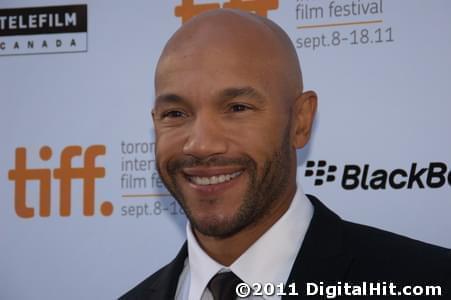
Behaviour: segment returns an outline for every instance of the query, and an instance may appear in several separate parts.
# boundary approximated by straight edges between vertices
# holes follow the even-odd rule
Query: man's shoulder
[[[371,260],[373,262],[378,264],[403,265],[408,269],[409,266],[416,266],[417,270],[420,265],[425,268],[432,267],[440,268],[442,266],[451,267],[451,250],[446,248],[434,245],[401,235],[391,232],[369,226],[355,223],[343,220],[343,239],[345,244],[349,245],[348,249],[357,261]]]
[[[308,244],[304,249],[310,259],[325,257],[336,257],[340,255],[348,258],[348,274],[363,278],[378,277],[385,278],[389,276],[395,278],[446,277],[451,279],[451,250],[416,240],[405,236],[368,226],[344,220],[331,211],[314,196],[308,195],[315,208],[314,216],[311,223],[310,232],[303,243]]]

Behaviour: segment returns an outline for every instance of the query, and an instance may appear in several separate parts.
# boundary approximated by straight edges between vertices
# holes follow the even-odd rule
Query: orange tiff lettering
[[[181,5],[176,6],[175,9],[175,16],[183,18],[182,19],[182,23],[184,23],[193,17],[203,12],[214,9],[220,8],[220,4],[216,3],[202,4],[194,4],[194,0],[182,0],[182,1]]]
[[[223,7],[226,8],[238,9],[253,12],[260,16],[267,17],[268,10],[274,10],[278,8],[278,0],[231,0],[223,4]]]
[[[256,13],[256,14],[261,16],[266,17],[269,10],[274,10],[278,8],[279,0],[230,0],[230,1],[223,3],[223,8],[241,9],[242,10]],[[175,7],[175,16],[182,18],[182,23],[184,23],[193,17],[203,12],[214,9],[220,8],[220,4],[218,3],[195,4],[193,0],[182,0],[181,4]]]
[[[88,216],[94,215],[95,197],[95,179],[105,177],[105,168],[96,166],[95,158],[105,154],[106,150],[104,145],[94,145],[87,148],[84,154],[83,167],[76,167],[72,166],[72,161],[74,157],[83,155],[81,146],[69,146],[63,149],[60,159],[60,167],[53,170],[53,177],[59,181],[60,192],[59,211],[60,216],[71,216],[71,202],[72,180],[80,178],[83,182],[83,215]],[[8,171],[8,179],[15,182],[15,193],[14,200],[16,213],[19,217],[26,218],[31,218],[35,216],[34,208],[27,204],[27,182],[35,180],[39,182],[39,215],[42,217],[48,217],[51,213],[51,169],[32,169],[27,167],[27,157],[26,148],[16,148],[15,168]],[[52,148],[45,146],[40,149],[40,159],[47,162],[52,156]],[[110,215],[112,212],[112,204],[109,202],[103,202],[101,209],[103,215]]]

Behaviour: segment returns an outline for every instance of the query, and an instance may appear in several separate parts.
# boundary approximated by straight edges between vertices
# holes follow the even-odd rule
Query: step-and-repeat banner
[[[185,217],[177,202],[169,196],[156,170],[154,154],[154,136],[150,113],[153,102],[153,70],[164,43],[179,26],[191,17],[207,9],[226,7],[249,10],[273,19],[288,32],[298,52],[304,73],[305,87],[319,92],[319,108],[311,142],[299,155],[298,177],[305,191],[315,195],[344,218],[378,227],[442,246],[451,247],[451,101],[450,96],[451,70],[451,2],[444,0],[425,1],[419,0],[390,1],[386,0],[241,0],[115,1],[1,0],[0,8],[0,299],[114,299],[171,259],[184,241]]]

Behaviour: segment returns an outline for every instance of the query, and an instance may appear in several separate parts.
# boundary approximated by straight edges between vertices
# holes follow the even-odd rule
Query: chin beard
[[[186,158],[174,161],[168,164],[168,178],[161,177],[172,196],[177,200],[184,210],[193,228],[202,234],[210,237],[223,238],[229,237],[234,235],[247,227],[253,226],[270,213],[275,204],[286,192],[293,166],[291,163],[292,154],[289,145],[289,130],[286,130],[284,138],[281,145],[278,150],[274,152],[272,156],[266,160],[263,166],[261,176],[258,176],[257,168],[257,164],[253,159],[248,156],[233,159],[221,157],[212,157],[204,161],[193,157]],[[181,170],[186,167],[199,166],[222,166],[231,164],[243,166],[249,176],[249,181],[240,206],[235,214],[228,218],[220,218],[216,216],[212,216],[201,220],[196,219],[185,198],[177,181],[177,174],[181,174]],[[214,198],[209,201],[215,201]]]
[[[247,189],[240,206],[237,212],[232,216],[228,218],[219,218],[212,216],[203,220],[197,220],[193,218],[189,208],[185,210],[193,228],[207,236],[219,238],[226,238],[232,236],[246,228],[254,226],[268,214],[269,214],[276,203],[286,191],[288,181],[285,174],[289,167],[289,156],[285,156],[280,152],[276,152],[271,159],[265,162],[261,178],[257,177],[256,167],[252,168],[248,173],[250,178]]]

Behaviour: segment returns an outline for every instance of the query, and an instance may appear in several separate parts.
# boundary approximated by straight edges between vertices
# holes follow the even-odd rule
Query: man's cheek
[[[160,154],[156,153],[155,157],[156,161],[157,170],[160,176],[164,180],[165,184],[166,184],[168,176],[168,172],[167,165],[166,161],[164,160]]]

